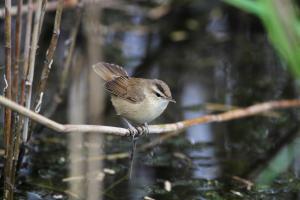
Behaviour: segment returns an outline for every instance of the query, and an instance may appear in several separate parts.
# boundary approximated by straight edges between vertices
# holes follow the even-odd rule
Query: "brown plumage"
[[[128,77],[120,76],[122,77],[118,77],[113,80],[106,82],[105,87],[111,94],[123,99],[124,99],[133,103],[136,103],[142,101],[145,97],[145,96],[142,90],[136,89],[134,88],[139,87],[140,87],[140,84],[135,84],[141,81],[139,80],[141,79],[135,78],[130,78],[131,80],[129,80]],[[134,79],[136,80],[132,81]],[[127,89],[130,88],[130,90]]]
[[[94,70],[103,80],[107,82],[115,79],[116,78],[123,76],[124,77],[128,77],[128,75],[126,71],[120,66],[113,64],[101,62],[92,66]]]
[[[105,63],[100,63],[93,65],[93,67],[95,71],[105,82],[105,88],[113,95],[134,103],[141,101],[145,98],[145,96],[141,90],[137,90],[134,88],[140,86],[140,84],[135,84],[139,82],[143,83],[142,82],[141,79],[137,78],[130,78],[129,80],[129,77],[126,71],[120,66],[113,64]],[[129,91],[128,88],[132,88]],[[131,80],[136,79],[133,81]]]
[[[167,84],[160,80],[154,79],[145,79],[139,78],[129,77],[127,73],[123,68],[119,66],[114,64],[104,63],[101,62],[94,65],[93,64],[93,68],[98,75],[105,81],[105,87],[111,95],[111,101],[114,106],[117,113],[118,114],[132,121],[140,124],[147,123],[158,117],[165,109],[169,102],[175,102],[172,98],[170,89]]]

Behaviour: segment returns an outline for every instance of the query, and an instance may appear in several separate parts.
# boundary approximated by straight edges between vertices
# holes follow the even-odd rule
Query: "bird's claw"
[[[148,124],[145,123],[143,127],[142,125],[141,127],[144,135],[145,134],[147,137],[149,133],[149,129]]]
[[[142,125],[144,126],[132,127],[128,128],[129,132],[128,136],[133,136],[131,137],[136,138],[144,134],[147,135],[149,134],[149,129],[147,125]]]
[[[128,127],[129,133],[128,137],[129,136],[133,136],[132,137],[134,140],[138,135],[139,137],[139,130],[135,127],[130,127],[129,129]]]

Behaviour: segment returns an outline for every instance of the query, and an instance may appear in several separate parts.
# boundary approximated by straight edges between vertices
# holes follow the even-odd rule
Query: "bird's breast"
[[[111,100],[114,107],[118,115],[120,115],[133,122],[141,124],[150,122],[159,116],[166,108],[168,104],[168,101],[156,101],[150,100],[146,98],[142,101],[138,103],[132,103],[118,97],[112,96]]]

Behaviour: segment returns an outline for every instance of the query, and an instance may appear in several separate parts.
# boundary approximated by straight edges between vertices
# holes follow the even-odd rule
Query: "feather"
[[[118,77],[111,81],[108,81],[105,85],[105,87],[108,91],[116,96],[121,97],[126,96],[127,92],[128,82],[128,78],[124,77]]]
[[[113,64],[101,62],[97,63],[92,66],[95,72],[106,82],[111,81],[119,77],[128,77],[128,75],[126,71],[125,71],[123,67]]]
[[[111,94],[116,96],[133,103],[138,103],[142,101],[145,97],[143,90],[138,89],[134,89],[140,84],[132,84],[141,79],[130,78],[122,76],[122,77],[115,78],[114,80],[107,82],[106,81],[105,87]],[[127,89],[131,88],[130,89],[130,90]],[[134,80],[136,81],[131,81]]]

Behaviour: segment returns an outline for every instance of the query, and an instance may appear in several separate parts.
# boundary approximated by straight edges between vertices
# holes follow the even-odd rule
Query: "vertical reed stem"
[[[37,47],[39,36],[39,30],[41,21],[42,9],[42,5],[43,1],[39,0],[37,4],[38,7],[36,11],[34,22],[34,26],[32,36],[31,46],[29,58],[29,64],[25,83],[26,89],[25,100],[25,104],[26,108],[30,109],[31,105],[32,90],[32,86],[34,74],[35,63],[35,59]],[[24,122],[24,126],[22,136],[23,142],[26,142],[28,137],[28,133],[29,119],[28,117],[25,117]]]
[[[5,79],[6,83],[5,90],[5,94],[6,98],[10,99],[12,98],[11,83],[11,28],[11,0],[5,0]],[[12,116],[11,110],[6,108],[5,111],[4,134],[5,156],[4,177],[4,199],[12,199],[13,188],[10,182],[10,168],[11,168],[9,160],[9,156],[11,149],[11,124],[11,114]]]
[[[58,38],[59,38],[60,30],[61,19],[64,1],[63,0],[59,0],[55,18],[53,31],[52,36],[50,43],[50,44],[46,53],[46,57],[44,63],[42,72],[41,77],[39,81],[37,95],[34,106],[35,112],[39,113],[43,99],[43,95],[46,88],[46,86],[52,63],[53,63],[53,59],[57,44]]]
[[[28,12],[26,21],[25,45],[24,43],[24,61],[22,71],[21,90],[20,95],[20,99],[19,104],[23,106],[25,103],[25,88],[26,76],[28,72],[29,60],[30,45],[31,37],[32,22],[33,10],[33,5],[32,0],[28,0]],[[22,123],[23,120],[19,120],[19,129],[21,129]]]
[[[20,49],[21,33],[22,25],[21,27],[22,21],[22,8],[23,0],[19,0],[18,2],[17,15],[16,24],[15,29],[16,27],[15,42],[15,55],[13,73],[13,80],[12,95],[12,99],[16,102],[17,102],[18,92],[19,71],[20,55]]]
[[[5,89],[5,94],[6,98],[11,99],[12,95],[11,90],[11,17],[10,12],[11,4],[11,0],[5,0],[5,49],[5,80],[6,84]],[[9,142],[10,138],[11,122],[11,110],[9,109],[5,109],[5,133],[4,131],[5,145],[7,149]]]
[[[65,61],[63,67],[64,67],[62,72],[61,75],[59,83],[59,88],[53,99],[53,103],[48,107],[46,113],[45,111],[45,116],[49,117],[53,115],[53,114],[56,110],[58,106],[62,101],[67,85],[67,81],[69,80],[69,76],[71,64],[72,63],[73,55],[75,48],[77,35],[79,30],[79,28],[81,21],[82,11],[82,7],[80,4],[77,8],[76,12],[76,16],[74,17],[75,21],[70,34],[70,38],[67,40],[72,42],[69,44],[69,48],[66,51],[66,56]]]
[[[15,59],[14,66],[13,87],[13,93],[12,97],[15,102],[18,102],[19,82],[20,78],[19,74],[20,62],[21,40],[22,28],[23,0],[18,0],[17,16],[16,23],[15,47]],[[21,118],[21,116],[16,113],[14,114],[13,115],[13,127],[15,127],[13,131],[14,135],[14,137],[12,143],[13,147],[12,145],[13,150],[10,155],[11,161],[12,161],[11,166],[11,183],[14,187],[15,181],[16,167],[19,156],[20,142],[20,133],[21,131],[19,122]]]

